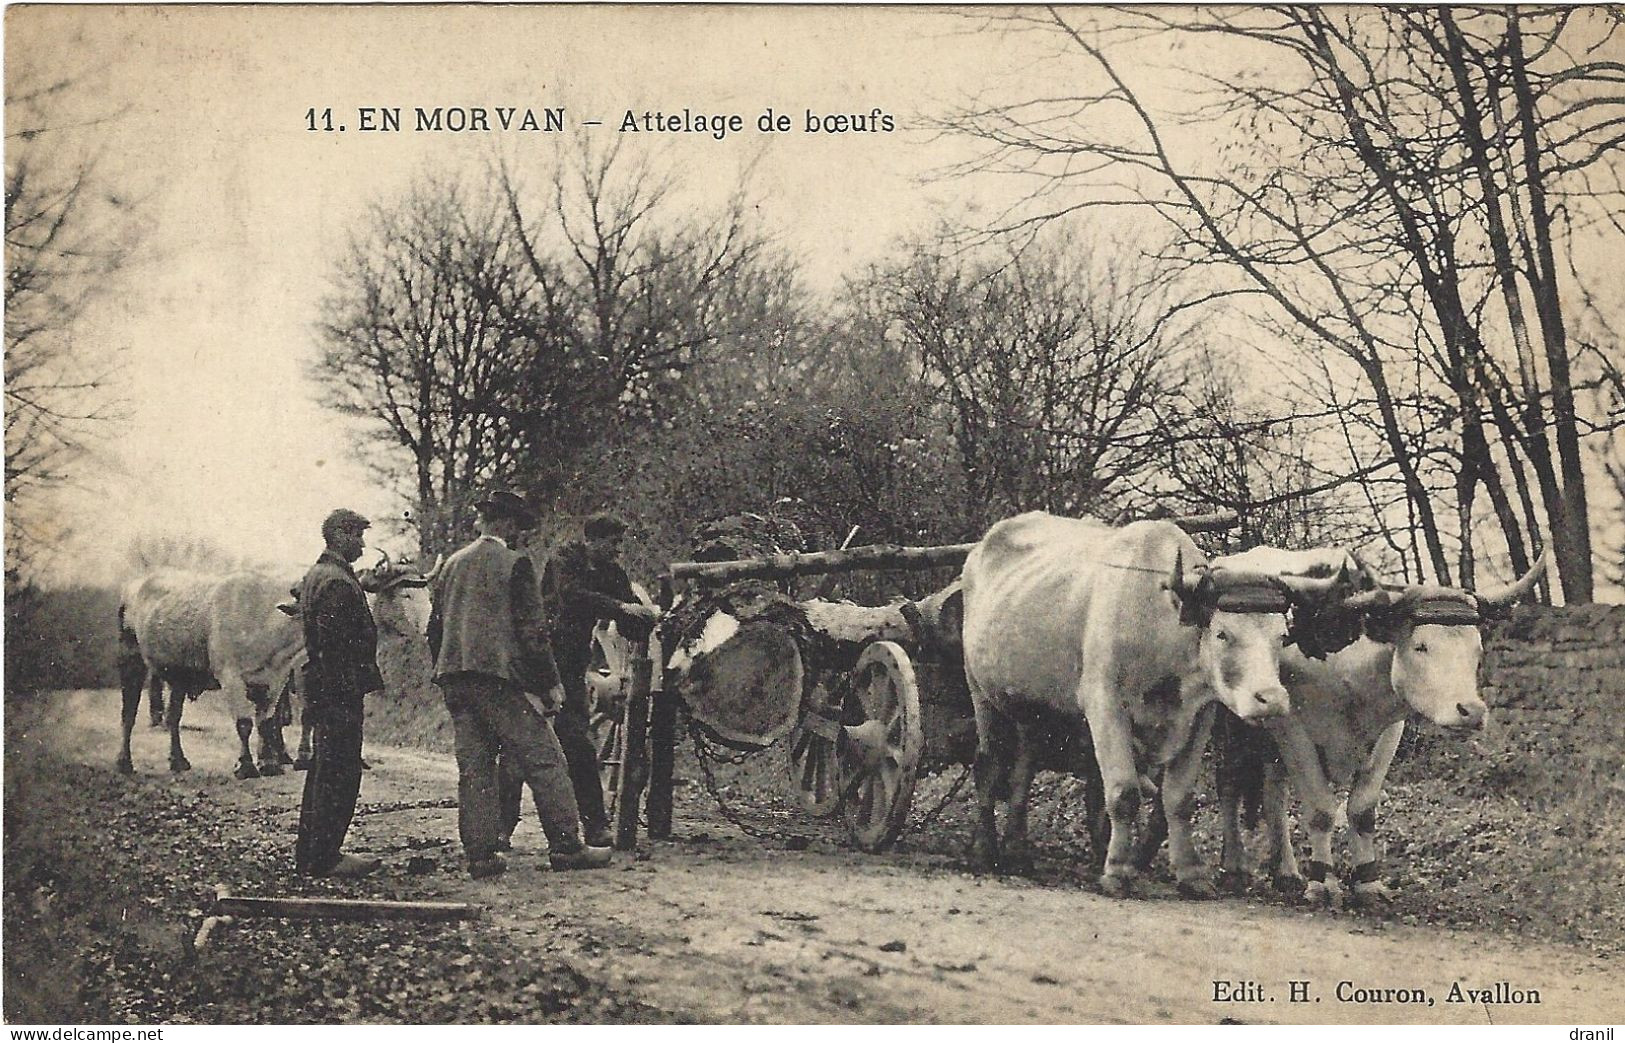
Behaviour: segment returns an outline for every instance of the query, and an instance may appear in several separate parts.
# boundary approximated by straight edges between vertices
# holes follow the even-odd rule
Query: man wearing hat
[[[361,876],[378,868],[378,861],[345,854],[340,851],[354,812],[362,774],[361,750],[365,695],[384,687],[376,660],[377,637],[374,621],[351,564],[361,557],[368,519],[343,507],[330,513],[321,526],[326,548],[296,588],[308,659],[305,675],[306,714],[314,724],[314,762],[305,779],[295,852],[296,867],[300,873],[325,876]]]
[[[551,645],[565,696],[553,723],[565,755],[589,843],[610,844],[611,836],[596,751],[590,732],[590,711],[586,674],[591,659],[593,630],[600,619],[614,621],[627,639],[642,639],[658,619],[658,610],[639,601],[618,558],[627,528],[626,522],[609,513],[597,513],[587,518],[583,528],[584,540],[567,542],[551,556],[542,574],[542,592],[549,623]],[[516,779],[503,777],[503,824],[510,834],[519,817],[519,792]]]
[[[583,843],[580,817],[561,748],[549,720],[525,695],[543,695],[550,706],[557,707],[564,697],[548,639],[535,571],[530,559],[516,549],[521,536],[536,525],[537,513],[522,496],[498,489],[476,502],[478,537],[447,559],[434,584],[428,637],[435,662],[434,682],[441,687],[452,720],[459,775],[459,833],[472,877],[493,877],[507,868],[497,852],[503,839],[500,821],[497,754],[530,786],[555,869],[595,868],[609,864],[611,849]]]

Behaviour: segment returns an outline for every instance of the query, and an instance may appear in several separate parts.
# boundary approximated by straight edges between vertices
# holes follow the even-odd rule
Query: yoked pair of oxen
[[[1169,521],[1143,521],[1115,529],[1103,523],[1030,513],[1000,522],[972,549],[963,569],[962,651],[979,733],[974,771],[980,803],[972,856],[982,869],[1020,869],[1030,864],[1026,808],[1036,762],[1055,725],[1087,729],[1103,786],[1109,833],[1100,885],[1108,895],[1125,896],[1161,841],[1160,827],[1136,848],[1132,835],[1142,800],[1159,784],[1171,865],[1183,894],[1209,898],[1217,890],[1192,841],[1195,784],[1218,703],[1243,721],[1268,729],[1306,813],[1311,849],[1306,882],[1294,858],[1284,790],[1277,774],[1265,800],[1271,848],[1265,861],[1278,887],[1326,902],[1341,897],[1330,848],[1339,788],[1346,787],[1353,890],[1360,899],[1387,895],[1373,833],[1380,789],[1411,713],[1458,732],[1480,729],[1489,712],[1476,689],[1483,621],[1531,589],[1546,559],[1513,585],[1483,593],[1433,586],[1388,587],[1344,551],[1287,552],[1264,548],[1208,562],[1187,534]],[[1239,881],[1247,871],[1234,792],[1222,800],[1225,876]],[[1004,835],[997,832],[994,809],[1001,798],[1008,801]]]
[[[279,774],[289,758],[282,742],[280,709],[287,705],[277,697],[296,698],[297,668],[304,654],[304,638],[297,600],[288,584],[248,570],[215,577],[181,570],[161,570],[135,580],[124,589],[118,612],[122,706],[122,747],[116,766],[123,773],[132,773],[131,736],[144,688],[150,686],[153,725],[166,724],[170,734],[169,769],[178,772],[192,768],[181,745],[180,725],[185,703],[208,690],[222,689],[235,713],[240,746],[237,778]],[[375,566],[357,574],[364,591],[378,594],[424,587],[429,580],[386,557]],[[256,729],[260,740],[257,763],[249,744]],[[301,756],[309,756],[309,728],[301,744]],[[163,686],[170,688],[167,711],[162,704]]]

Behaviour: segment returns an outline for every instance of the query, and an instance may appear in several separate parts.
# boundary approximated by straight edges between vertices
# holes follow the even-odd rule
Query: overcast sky
[[[541,170],[568,136],[625,137],[633,149],[659,149],[691,180],[723,192],[751,162],[763,216],[828,284],[847,266],[878,256],[897,234],[926,225],[945,190],[923,188],[917,178],[952,155],[919,130],[917,115],[978,89],[1000,70],[1031,65],[990,36],[966,38],[964,21],[925,11],[512,8],[118,8],[78,6],[7,11],[7,65],[44,61],[58,69],[87,70],[101,100],[129,106],[118,122],[96,129],[103,173],[138,189],[148,233],[146,259],[99,313],[92,334],[125,348],[124,385],[132,414],[69,519],[87,552],[68,558],[74,572],[94,577],[139,532],[202,532],[232,549],[291,565],[315,555],[319,518],[340,503],[380,517],[401,507],[360,468],[344,421],[319,406],[306,370],[316,353],[314,323],[330,264],[365,205],[394,196],[418,173],[448,168],[479,169],[501,148],[523,169]],[[564,107],[563,134],[413,132],[413,109],[454,106]],[[740,114],[748,131],[733,137],[619,132],[625,110],[684,109]],[[801,129],[807,108],[820,113],[885,111],[898,127],[892,134],[808,135]],[[361,134],[356,117],[361,106],[401,107],[403,133]],[[796,130],[771,137],[755,131],[756,118],[769,106],[792,117]],[[344,133],[309,132],[306,111],[329,108]]]
[[[478,170],[501,149],[522,170],[546,171],[555,149],[581,136],[662,151],[663,161],[721,194],[748,164],[763,218],[808,265],[813,283],[825,286],[944,213],[960,220],[997,200],[987,186],[920,180],[963,154],[963,142],[936,139],[919,118],[989,90],[1050,82],[1052,41],[982,31],[969,19],[924,8],[361,7],[69,7],[7,10],[7,69],[31,64],[82,72],[97,85],[98,101],[125,107],[119,120],[93,131],[103,173],[141,195],[148,253],[99,312],[88,334],[123,349],[129,420],[84,479],[89,491],[71,500],[66,519],[77,533],[68,568],[77,578],[104,579],[136,533],[202,533],[238,553],[294,568],[319,551],[318,521],[333,506],[348,505],[381,519],[402,507],[361,468],[345,421],[320,407],[307,371],[317,351],[314,325],[332,261],[367,203],[396,197],[416,174],[449,168]],[[415,107],[565,108],[561,134],[413,132]],[[742,115],[746,130],[719,142],[705,135],[618,132],[625,111],[682,111]],[[805,112],[869,114],[877,108],[894,119],[894,133],[806,134]],[[357,109],[366,106],[401,108],[402,133],[360,134]],[[755,120],[769,106],[793,119],[791,133],[762,135]],[[344,133],[307,130],[307,111],[329,109]]]

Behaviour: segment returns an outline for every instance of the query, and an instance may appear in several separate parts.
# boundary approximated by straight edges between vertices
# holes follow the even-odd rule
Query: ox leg
[[[283,753],[279,727],[273,715],[260,720],[256,725],[259,741],[257,766],[261,776],[270,777],[283,775]]]
[[[149,708],[149,725],[153,728],[162,728],[165,723],[165,709],[163,697],[163,682],[156,671],[151,671],[147,689]],[[171,689],[171,698],[175,697]]]
[[[292,724],[294,704],[297,698],[291,673],[280,693],[275,715],[275,739],[278,766],[289,766],[293,764],[293,758],[287,750],[285,740],[285,728]]]
[[[254,724],[252,718],[238,717],[235,722],[236,731],[239,738],[240,747],[239,760],[233,775],[239,780],[243,780],[260,777],[250,750],[250,738],[253,734]]]
[[[1161,788],[1151,779],[1142,777],[1141,783],[1142,793],[1149,795],[1148,808],[1136,840],[1133,859],[1137,871],[1143,874],[1149,872],[1159,851],[1168,838],[1167,821]]]
[[[1217,893],[1207,867],[1196,850],[1192,834],[1192,824],[1196,807],[1196,783],[1202,764],[1202,752],[1206,748],[1216,706],[1210,703],[1197,713],[1188,741],[1168,764],[1164,773],[1161,791],[1168,829],[1169,858],[1182,895],[1195,898],[1215,898]]]
[[[166,715],[170,738],[169,766],[172,772],[182,772],[190,770],[192,766],[184,753],[181,742],[180,732],[183,709],[187,700],[192,694],[189,686],[171,684]]]
[[[307,718],[306,713],[302,709],[300,726],[301,732],[297,755],[293,763],[294,771],[306,771],[313,765],[313,725]]]
[[[1106,857],[1099,883],[1106,895],[1120,898],[1129,894],[1136,872],[1134,864],[1134,829],[1141,802],[1140,777],[1134,761],[1132,738],[1126,721],[1117,709],[1113,693],[1104,685],[1097,685],[1081,700],[1087,708],[1102,708],[1090,722],[1110,825]]]
[[[1302,898],[1306,887],[1306,882],[1299,868],[1293,847],[1291,823],[1288,806],[1289,796],[1284,765],[1272,762],[1264,766],[1263,810],[1269,844],[1266,862],[1272,877],[1272,885],[1278,893],[1293,899]]]
[[[1222,836],[1220,888],[1230,894],[1244,894],[1250,887],[1252,873],[1247,848],[1246,827],[1256,818],[1266,770],[1266,759],[1261,730],[1243,723],[1227,709],[1218,712],[1213,731],[1214,764]]]
[[[1367,761],[1356,774],[1348,798],[1348,816],[1352,866],[1351,883],[1354,894],[1362,903],[1384,901],[1393,897],[1383,880],[1381,861],[1375,843],[1375,818],[1382,787],[1402,737],[1405,722],[1401,720],[1391,725],[1379,736]]]
[[[1306,867],[1305,899],[1316,904],[1338,905],[1342,898],[1341,888],[1333,871],[1331,839],[1336,816],[1336,798],[1321,766],[1320,759],[1313,742],[1300,726],[1289,720],[1274,730],[1278,748],[1293,786],[1304,806],[1310,842],[1310,859]]]
[[[281,766],[276,755],[275,722],[276,706],[268,685],[248,683],[244,686],[252,716],[246,720],[251,731],[257,730],[259,742],[257,758],[250,758],[248,738],[243,733],[243,720],[239,719],[238,726],[242,748],[240,766],[253,769],[253,774],[244,777],[281,775]]]
[[[1251,879],[1241,819],[1241,795],[1235,787],[1227,787],[1219,793],[1219,813],[1222,835],[1220,887],[1229,894],[1244,894],[1250,885]]]
[[[1029,800],[1032,782],[1035,774],[1037,744],[1028,726],[1019,724],[1016,727],[1016,751],[1009,777],[1009,796],[1004,836],[1001,844],[999,867],[1002,871],[1021,874],[1031,872],[1034,862],[1028,831]]]
[[[979,872],[992,872],[999,864],[999,842],[995,810],[999,795],[1008,785],[1009,767],[1006,762],[1007,753],[1014,740],[1010,722],[990,704],[982,688],[967,672],[967,681],[971,691],[977,730],[977,746],[973,764],[973,774],[978,796],[978,818],[973,831],[970,856],[973,869]]]
[[[134,774],[131,746],[132,733],[140,704],[143,687],[147,680],[145,663],[138,657],[126,657],[120,660],[121,690],[121,722],[122,730],[121,749],[116,764],[118,772],[125,774]]]

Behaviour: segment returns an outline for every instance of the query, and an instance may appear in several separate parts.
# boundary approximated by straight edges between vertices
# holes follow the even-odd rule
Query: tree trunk
[[[1518,103],[1518,117],[1523,145],[1523,163],[1531,211],[1528,224],[1536,244],[1534,263],[1524,273],[1533,293],[1552,385],[1554,429],[1562,472],[1562,484],[1555,503],[1548,502],[1565,603],[1590,603],[1594,595],[1588,508],[1566,338],[1551,233],[1551,216],[1546,200],[1537,134],[1536,100],[1529,84],[1517,9],[1508,12],[1507,58]]]

